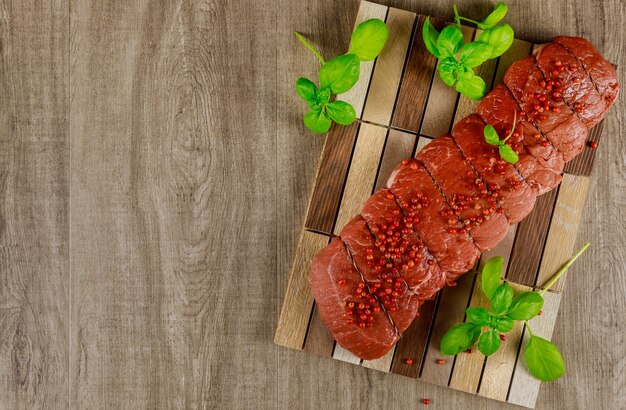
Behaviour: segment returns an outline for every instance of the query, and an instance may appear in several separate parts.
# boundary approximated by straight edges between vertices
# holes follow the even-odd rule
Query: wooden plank
[[[486,361],[478,394],[482,396],[502,401],[506,401],[511,379],[515,365],[524,326],[524,321],[516,321],[513,329],[509,332],[505,334],[506,340],[502,342],[501,346],[496,353],[486,358]],[[510,282],[509,283],[517,294],[532,290],[532,288]]]
[[[544,256],[541,262],[537,282],[537,286],[543,286],[571,257],[575,251],[574,247],[576,243],[579,226],[590,182],[589,177],[564,174],[559,190],[544,250]],[[550,289],[559,292],[563,290],[567,273]]]
[[[386,183],[391,173],[399,163],[403,160],[411,157],[415,146],[416,136],[412,134],[393,129],[390,129],[387,138],[382,159],[381,162],[375,187],[375,191],[386,186]]]
[[[391,367],[392,362],[395,352],[395,346],[384,356],[378,359],[369,361],[365,360],[362,362],[362,366],[368,368],[377,370],[385,372],[389,372]]]
[[[556,188],[543,195],[538,197],[533,211],[523,220],[518,225],[516,236],[506,277],[509,281],[530,286],[534,286],[542,256],[549,226],[553,211],[558,189]]]
[[[497,256],[501,256],[504,258],[503,265],[503,270],[506,276],[507,267],[509,263],[514,243],[518,224],[510,226],[509,230],[506,235],[499,244],[489,251],[482,253],[479,263],[479,271],[481,271],[487,261],[491,258]]]
[[[475,346],[470,353],[463,352],[457,355],[454,364],[450,381],[450,387],[455,389],[474,394],[477,392],[485,357]],[[477,274],[471,298],[470,306],[475,307],[489,307],[489,302],[481,290],[481,275]]]
[[[436,69],[435,70],[422,125],[420,129],[420,134],[435,138],[450,131],[455,113],[457,99],[459,95],[454,87],[451,87],[443,83]],[[471,27],[463,25],[461,29],[463,33],[465,41],[468,42],[472,39],[475,29]],[[441,61],[438,60],[437,67]]]
[[[449,381],[455,357],[442,355],[439,348],[443,335],[453,326],[463,322],[465,317],[465,311],[469,303],[470,295],[474,284],[475,272],[469,272],[457,279],[457,285],[453,287],[445,287],[441,292],[433,327],[420,377],[424,381],[443,386],[447,386]],[[446,360],[444,364],[438,364],[440,359]]]
[[[354,364],[360,365],[361,359],[342,347],[338,344],[335,344],[334,352],[332,357],[337,360],[338,360]]]
[[[313,304],[313,297],[308,286],[308,273],[312,257],[330,242],[327,236],[303,230],[295,255],[289,280],[274,340],[276,344],[296,349],[303,348]]]
[[[565,165],[564,172],[575,175],[590,176],[592,171],[597,149],[592,148],[587,144],[582,152],[572,160]],[[600,141],[605,120],[602,120],[601,122],[591,129],[587,139],[588,143],[593,141],[598,142]]]
[[[436,300],[428,300],[420,308],[419,315],[406,330],[396,346],[396,350],[390,372],[414,378],[418,377],[424,354],[428,342],[429,334],[434,317]],[[410,359],[414,362],[410,365],[406,363],[406,359]]]
[[[422,27],[426,17],[419,15],[416,26],[413,32],[411,48],[402,79],[397,101],[392,120],[392,126],[398,128],[409,131],[418,132],[420,127],[429,92],[431,80],[433,75],[436,63],[435,57],[427,51],[422,40]],[[431,19],[433,26],[439,30],[443,27],[443,22]]]
[[[522,344],[515,367],[507,401],[516,404],[527,407],[534,408],[541,382],[533,377],[528,371],[524,362],[525,349],[529,340],[528,330],[526,328],[523,335]],[[542,309],[542,314],[537,316],[528,322],[534,334],[548,340],[551,339],[558,312],[561,299],[561,295],[547,291],[544,295],[544,305]]]
[[[69,196],[71,174],[80,179],[79,172],[70,173],[69,93],[69,1],[41,2],[30,0],[8,0],[0,3],[0,409],[63,409],[71,407],[68,392],[70,378],[69,374],[70,286],[70,271]]]
[[[355,109],[357,118],[361,118],[366,97],[375,62],[375,61],[360,62],[360,68],[359,81],[348,91],[340,95],[340,99],[350,103]],[[366,1],[361,1],[355,22],[354,28],[362,22],[373,18],[377,18],[384,21],[389,7]]]
[[[305,224],[306,228],[319,232],[331,234],[339,207],[344,186],[359,126],[358,121],[348,126],[334,126],[327,135],[318,170],[315,184],[311,198]]]
[[[387,133],[387,129],[382,127],[371,124],[363,123],[360,128],[354,152],[352,156],[349,173],[348,174],[335,227],[335,234],[338,234],[346,223],[357,214],[359,214],[364,202],[371,196],[372,188],[375,183],[377,171],[377,166],[372,164],[378,164],[381,156]]]
[[[331,357],[333,352],[334,342],[332,335],[322,320],[318,310],[317,305],[315,305],[312,314],[311,319],[305,340],[304,351],[309,352],[324,357]]]
[[[432,141],[432,138],[427,137],[423,136],[420,135],[418,139],[417,148],[416,146],[415,156],[429,143]]]
[[[503,82],[503,78],[506,71],[511,64],[530,54],[533,44],[524,40],[514,39],[514,40],[510,48],[499,58],[498,65],[493,84],[494,86]]]
[[[396,98],[413,28],[417,14],[394,8],[389,8],[386,22],[389,29],[389,36],[386,46],[377,58],[369,89],[367,98],[362,116],[364,120],[389,126]]]

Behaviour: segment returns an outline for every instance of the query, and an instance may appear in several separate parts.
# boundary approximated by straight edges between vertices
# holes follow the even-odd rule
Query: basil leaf
[[[507,24],[503,24],[484,31],[480,34],[476,40],[490,44],[493,48],[493,52],[489,58],[491,59],[502,55],[512,45],[514,38],[514,33],[512,28]]]
[[[498,317],[494,320],[493,327],[497,330],[503,333],[504,333],[508,332],[512,330],[514,326],[514,322],[508,315],[506,316]]]
[[[379,19],[370,19],[359,24],[352,34],[349,53],[356,55],[361,61],[367,61],[375,59],[377,55],[381,52],[389,36],[389,32],[385,23]]]
[[[454,58],[464,43],[464,38],[462,33],[458,27],[450,25],[444,28],[440,34],[437,40],[437,47],[440,53],[440,57],[452,57]]]
[[[466,311],[467,320],[470,322],[479,326],[485,326],[489,325],[490,313],[486,308],[480,307],[468,307]]]
[[[478,76],[476,76],[472,70],[463,73],[458,71],[458,74],[456,86],[456,90],[467,97],[473,100],[480,100],[484,95],[486,90],[486,86],[482,78]]]
[[[488,29],[493,27],[500,21],[504,18],[508,11],[508,7],[503,3],[499,2],[491,13],[481,22],[477,24],[478,28],[483,30]]]
[[[455,71],[458,65],[455,59],[450,57],[447,57],[439,62],[438,69],[439,75],[442,80],[445,84],[449,86],[453,86],[456,81]]]
[[[544,303],[544,299],[538,292],[528,291],[520,294],[515,297],[507,313],[507,316],[515,320],[529,320],[536,316],[542,308]]]
[[[505,313],[510,306],[512,302],[514,296],[514,292],[510,285],[505,283],[497,287],[491,300],[491,309],[494,314],[499,315]]]
[[[471,323],[463,323],[453,327],[446,332],[441,340],[440,349],[441,353],[445,355],[454,355],[466,350],[474,344],[480,335],[481,331],[481,327]]]
[[[325,63],[320,70],[318,75],[320,83],[322,87],[328,86],[334,94],[339,94],[345,92],[352,88],[359,78],[359,68],[360,64],[359,59],[355,54],[344,54]]]
[[[328,102],[330,98],[331,91],[329,87],[323,87],[317,91],[316,102],[321,105],[322,104],[328,103]]]
[[[324,133],[328,131],[331,125],[331,120],[321,106],[316,106],[307,112],[304,117],[304,123],[307,128],[316,133]]]
[[[437,44],[439,34],[432,24],[430,22],[428,17],[424,22],[422,30],[422,34],[423,40],[428,51],[432,54],[439,59],[441,56]]]
[[[490,57],[493,52],[493,47],[489,44],[478,41],[465,44],[461,49],[460,60],[460,64],[470,68],[478,66],[490,58]]]
[[[314,83],[310,80],[303,77],[299,77],[296,82],[296,90],[299,96],[304,100],[308,102],[315,101],[316,99],[317,88]]]
[[[356,118],[356,114],[354,109],[352,105],[343,101],[338,100],[330,103],[326,105],[326,109],[329,117],[334,121],[339,124],[344,125],[348,125],[352,123]]]
[[[519,159],[519,158],[517,154],[509,145],[504,144],[499,146],[499,153],[502,158],[503,159],[508,162],[512,164],[518,163]]]
[[[500,139],[495,129],[492,125],[486,125],[484,129],[484,137],[487,143],[491,145],[499,145]]]
[[[501,276],[503,264],[503,260],[504,260],[502,256],[498,256],[492,258],[487,261],[482,270],[481,279],[481,286],[484,294],[491,300],[494,295],[496,290],[501,282]]]
[[[544,381],[551,381],[559,378],[565,373],[565,366],[562,355],[558,348],[550,342],[538,336],[532,336],[526,349],[525,354],[526,365],[531,374],[538,379]]]
[[[478,348],[480,352],[487,356],[491,355],[497,351],[501,344],[500,336],[499,332],[493,329],[491,329],[481,335],[478,342]]]

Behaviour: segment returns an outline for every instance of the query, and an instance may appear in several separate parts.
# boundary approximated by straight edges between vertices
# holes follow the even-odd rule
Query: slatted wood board
[[[420,315],[407,330],[397,345],[383,359],[362,361],[336,344],[319,316],[307,282],[311,258],[330,241],[353,215],[358,214],[365,200],[376,190],[384,185],[392,169],[403,159],[413,156],[435,137],[450,131],[455,122],[474,111],[477,103],[460,96],[451,88],[444,85],[436,73],[437,60],[425,50],[421,35],[424,15],[362,1],[355,24],[371,18],[385,20],[391,33],[386,47],[376,61],[362,63],[359,83],[341,98],[353,104],[360,120],[349,126],[334,126],[327,135],[310,204],[296,253],[275,338],[277,344],[381,371],[399,374],[493,399],[534,408],[541,384],[528,373],[521,359],[527,332],[520,323],[512,330],[498,352],[487,358],[476,349],[453,357],[442,356],[438,348],[442,336],[449,327],[463,321],[467,306],[484,306],[487,301],[479,290],[479,274],[470,272],[461,277],[456,286],[443,289],[434,300],[426,302],[420,310]],[[505,257],[506,280],[518,291],[541,287],[573,254],[580,220],[589,184],[589,176],[593,166],[594,150],[586,147],[584,152],[566,166],[564,177],[559,187],[538,198],[533,212],[519,224],[511,227],[508,235],[496,248],[482,255],[479,265],[494,255]],[[489,86],[501,83],[506,67],[532,52],[534,44],[516,39],[513,45],[501,58],[483,64],[477,72]],[[550,340],[557,315],[564,283],[562,278],[545,296],[545,305],[542,314],[531,321],[533,330],[538,335]],[[599,140],[602,128],[601,123],[590,132],[589,140]],[[476,29],[464,26],[463,31],[467,40],[476,37]],[[439,30],[445,23],[432,20]],[[414,359],[412,366],[405,363],[407,358]]]

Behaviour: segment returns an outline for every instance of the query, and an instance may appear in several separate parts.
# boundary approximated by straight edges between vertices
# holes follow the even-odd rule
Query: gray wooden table
[[[2,0],[0,12],[0,409],[61,408],[218,408],[415,409],[428,397],[432,408],[491,408],[507,406],[458,392],[273,346],[272,339],[323,140],[306,132],[299,121],[305,107],[295,96],[292,83],[300,75],[315,75],[316,61],[291,35],[294,29],[310,37],[327,56],[345,51],[359,1],[228,0],[174,1]],[[626,145],[623,134],[626,111],[623,95],[608,116],[580,237],[593,246],[572,269],[553,339],[565,352],[568,370],[565,378],[542,387],[538,409],[624,408],[626,383],[625,301],[626,285]],[[557,34],[586,36],[612,61],[626,68],[623,22],[626,8],[623,0],[511,1],[509,21],[519,37],[538,42]],[[380,0],[388,5],[448,18],[452,16],[452,1]],[[458,4],[465,15],[480,17],[489,9],[489,1],[471,1]]]

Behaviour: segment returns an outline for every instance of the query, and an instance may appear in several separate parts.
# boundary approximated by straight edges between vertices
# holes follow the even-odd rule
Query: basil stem
[[[590,243],[586,243],[555,275],[551,277],[549,281],[544,285],[544,289],[540,293],[541,296],[552,287],[580,255],[589,247]]]
[[[301,43],[307,47],[310,51],[314,53],[317,58],[319,59],[322,64],[325,64],[325,61],[321,55],[313,46],[308,43],[304,37],[297,32],[294,32],[295,35]]]

